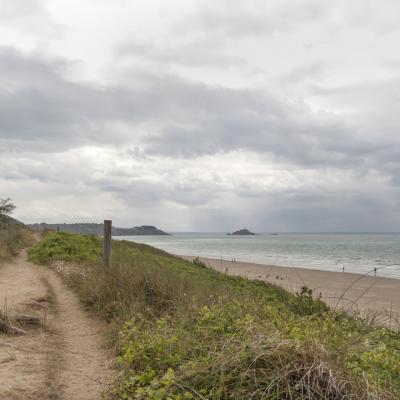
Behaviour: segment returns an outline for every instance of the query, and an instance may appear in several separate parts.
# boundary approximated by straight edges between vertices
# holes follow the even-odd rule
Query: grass
[[[4,334],[6,335],[13,336],[17,334],[16,328],[13,323],[12,319],[10,318],[9,313],[6,307],[2,307],[1,309],[0,307],[0,334]]]
[[[0,220],[0,265],[6,261],[17,255],[20,250],[25,247],[32,244],[32,235],[30,231],[26,229],[21,225],[10,223],[2,223]]]
[[[161,400],[198,399],[222,400],[233,399],[400,399],[400,334],[339,312],[332,311],[306,288],[295,296],[275,286],[238,277],[231,277],[209,269],[200,263],[189,263],[149,246],[123,241],[113,242],[112,268],[105,268],[100,261],[102,245],[100,238],[63,233],[52,233],[30,250],[30,259],[39,264],[53,264],[79,296],[83,304],[108,321],[108,343],[115,349],[119,371],[118,377],[105,397],[112,399],[146,399]]]

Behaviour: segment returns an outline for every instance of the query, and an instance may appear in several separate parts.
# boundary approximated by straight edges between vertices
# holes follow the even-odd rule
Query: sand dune
[[[358,274],[341,272],[333,272],[291,267],[284,267],[244,262],[199,257],[199,259],[218,271],[274,283],[292,292],[298,292],[303,285],[313,289],[315,297],[319,296],[331,306],[341,308],[353,312],[359,312],[365,316],[377,318],[381,322],[394,326],[398,324],[397,320],[400,315],[400,280],[371,276],[363,276]],[[193,256],[179,256],[184,259],[193,260]]]

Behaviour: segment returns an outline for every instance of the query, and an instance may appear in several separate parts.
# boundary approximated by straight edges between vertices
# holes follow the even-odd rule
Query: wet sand
[[[298,292],[303,285],[312,289],[315,297],[320,297],[331,306],[343,309],[350,312],[358,312],[370,318],[375,318],[386,324],[397,326],[400,313],[400,280],[373,276],[363,276],[358,274],[341,272],[333,272],[291,267],[285,267],[244,262],[199,257],[199,259],[214,269],[232,275],[242,276],[251,279],[263,280],[280,286],[294,293]],[[194,256],[178,256],[187,260],[193,260]]]

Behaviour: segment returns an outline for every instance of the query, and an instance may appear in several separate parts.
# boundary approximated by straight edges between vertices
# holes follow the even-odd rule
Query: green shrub
[[[82,236],[61,232],[56,233],[51,233],[46,236],[45,240],[33,246],[29,253],[29,257],[30,261],[41,264],[47,264],[52,261],[61,260],[72,262],[94,262],[100,260],[101,254],[100,239],[94,236]]]

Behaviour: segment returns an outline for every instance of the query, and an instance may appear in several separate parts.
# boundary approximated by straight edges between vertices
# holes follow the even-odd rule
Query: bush
[[[83,236],[73,235],[63,232],[57,233],[48,233],[44,241],[32,247],[29,253],[29,257],[30,261],[41,264],[47,264],[52,261],[61,260],[72,262],[87,261],[97,261],[101,255],[100,239],[94,236]]]

